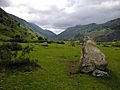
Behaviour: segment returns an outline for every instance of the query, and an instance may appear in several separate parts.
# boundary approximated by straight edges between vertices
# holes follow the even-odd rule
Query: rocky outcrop
[[[107,61],[105,60],[105,56],[100,50],[97,46],[95,42],[89,37],[85,37],[84,40],[82,51],[82,53],[80,61],[80,68],[81,72],[86,73],[90,73],[91,72],[93,76],[103,76],[108,75],[107,72],[105,72],[107,65]]]

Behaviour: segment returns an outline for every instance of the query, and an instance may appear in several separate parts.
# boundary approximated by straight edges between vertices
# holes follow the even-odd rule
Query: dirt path
[[[72,74],[76,74],[78,71],[78,62],[76,61],[70,61],[66,64],[68,64],[68,68],[70,75]]]
[[[62,58],[54,57],[49,56],[48,58],[51,60],[56,60],[62,63],[65,63],[67,65],[68,69],[68,71],[70,75],[78,73],[78,68],[79,62],[77,61],[72,60],[70,61],[67,59]]]

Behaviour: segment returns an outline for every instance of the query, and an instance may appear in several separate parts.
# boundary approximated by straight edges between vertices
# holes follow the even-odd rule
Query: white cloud
[[[24,5],[28,7],[31,7],[35,9],[44,11],[45,10],[49,10],[49,8],[52,8],[50,7],[55,6],[59,8],[59,9],[63,8],[68,4],[67,0],[11,0],[12,5],[15,6],[19,6]]]
[[[13,7],[6,7],[5,9],[6,11],[19,17],[28,21],[29,21],[33,20],[35,15],[33,14],[26,13],[28,12],[28,9],[24,6],[19,6],[19,8],[15,6]]]
[[[109,20],[112,19],[120,17],[120,0],[4,0],[0,0],[0,4],[3,8],[5,10],[8,12],[17,16],[31,22],[37,23],[38,25],[55,32],[56,33],[58,33],[62,31],[66,28],[70,26],[75,26],[73,25],[80,24],[97,23],[101,23]],[[5,3],[2,2],[4,1]],[[9,1],[9,3],[7,2]],[[6,2],[6,6],[5,4]]]
[[[49,25],[40,26],[44,29],[46,29],[52,31],[57,34],[58,34],[65,30],[66,29],[62,29],[54,27],[50,25]]]
[[[115,7],[120,6],[120,1],[105,1],[107,2],[102,2],[100,6],[104,8],[110,8],[110,9]]]

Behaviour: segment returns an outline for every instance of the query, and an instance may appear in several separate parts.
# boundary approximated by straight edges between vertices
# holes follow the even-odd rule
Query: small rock
[[[40,45],[42,46],[48,46],[48,44],[49,43],[45,42]]]
[[[1,86],[0,85],[0,90],[5,90],[5,88]]]
[[[95,69],[97,70],[94,70],[92,74],[94,76],[101,77],[105,76],[104,77],[106,76],[107,78],[109,76],[107,72],[99,70]]]

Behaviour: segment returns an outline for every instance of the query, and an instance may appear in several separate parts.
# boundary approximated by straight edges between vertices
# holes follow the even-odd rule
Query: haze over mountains
[[[40,27],[33,23],[29,22],[26,21],[18,17],[7,13],[3,10],[0,8],[0,39],[2,40],[4,38],[9,39],[15,37],[17,35],[19,35],[27,39],[36,39],[37,34],[39,34],[39,36],[48,37],[48,39],[53,40],[83,40],[81,39],[85,36],[89,36],[93,38],[97,41],[107,41],[120,40],[120,18],[115,19],[102,24],[90,23],[92,24],[84,25],[75,25],[77,26],[67,28],[66,30],[61,33],[57,35],[54,33],[48,30],[44,30]]]

